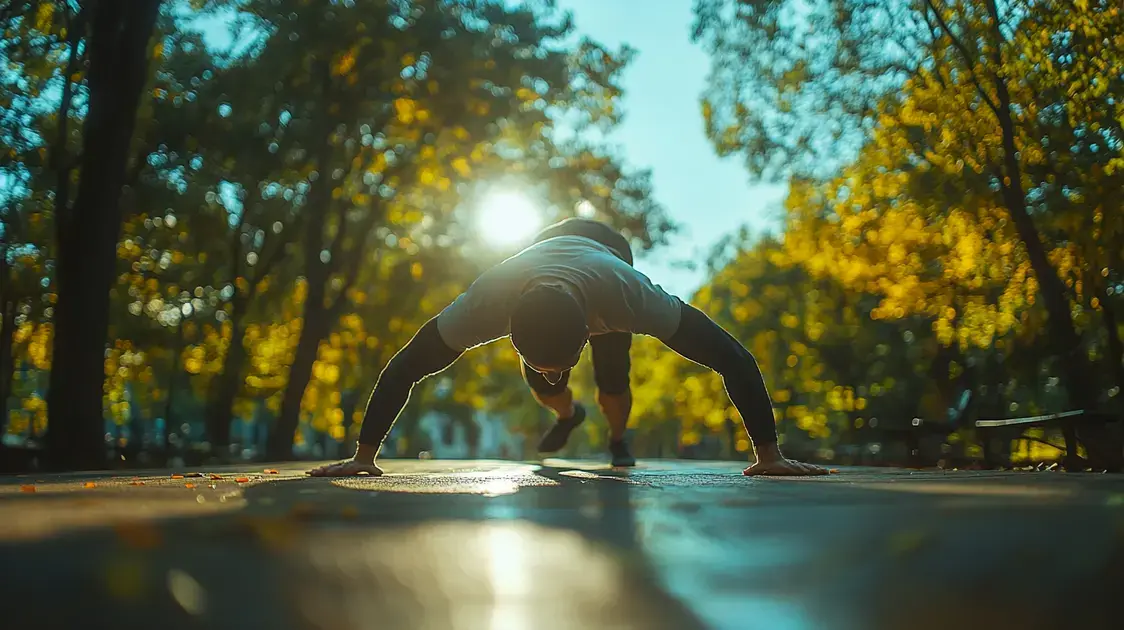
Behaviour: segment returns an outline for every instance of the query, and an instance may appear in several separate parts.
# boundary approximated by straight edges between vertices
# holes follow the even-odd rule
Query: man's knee
[[[524,363],[521,367],[525,381],[536,398],[550,398],[559,396],[568,391],[569,372],[564,373],[563,377],[556,383],[551,383],[541,374],[532,369]]]
[[[597,400],[600,407],[613,406],[625,401],[631,401],[631,391],[626,387],[623,391],[617,392],[607,392],[600,389],[597,393]]]
[[[530,388],[534,396],[540,400],[544,399],[555,398],[564,394],[569,391],[568,383],[563,382],[553,385],[545,383],[540,386],[533,386]]]
[[[619,396],[628,394],[630,387],[630,367],[626,355],[623,364],[614,365],[611,369],[604,369],[600,371],[595,370],[594,379],[597,389],[598,395]]]

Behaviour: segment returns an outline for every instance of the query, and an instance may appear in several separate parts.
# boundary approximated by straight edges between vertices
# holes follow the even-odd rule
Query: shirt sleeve
[[[629,276],[625,282],[627,299],[630,303],[629,307],[632,312],[632,333],[651,336],[666,342],[679,329],[682,313],[681,300],[665,291],[660,285],[654,283],[648,276],[631,266],[622,264],[619,273]]]
[[[468,291],[462,294],[436,316],[436,326],[441,338],[448,347],[458,351],[463,351],[492,342],[509,334],[509,318],[506,314],[505,305],[497,300],[475,293],[471,287]]]

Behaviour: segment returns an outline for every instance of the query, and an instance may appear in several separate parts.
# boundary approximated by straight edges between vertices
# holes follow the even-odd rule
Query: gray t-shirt
[[[559,236],[533,245],[482,274],[470,287],[438,315],[437,326],[443,341],[453,350],[466,350],[510,335],[510,315],[518,298],[528,287],[547,284],[559,287],[573,295],[583,307],[591,335],[613,332],[625,332],[648,335],[665,341],[677,331],[680,318],[680,302],[643,274],[613,254],[609,248],[589,238],[578,236]]]

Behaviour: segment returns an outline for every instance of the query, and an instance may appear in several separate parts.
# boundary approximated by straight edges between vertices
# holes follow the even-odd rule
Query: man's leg
[[[590,341],[595,380],[598,392],[597,397],[599,406],[609,425],[610,431],[610,451],[613,457],[613,466],[630,466],[635,464],[635,460],[629,452],[624,437],[631,411],[632,401],[630,389],[630,350],[632,337],[631,333],[611,333],[592,337]]]
[[[524,378],[531,390],[533,396],[538,403],[555,414],[556,422],[540,440],[537,451],[547,453],[556,452],[565,446],[571,431],[584,421],[585,412],[581,405],[574,403],[572,392],[568,385],[569,371],[565,372],[561,380],[555,384],[550,383],[540,374],[523,363],[521,367]]]

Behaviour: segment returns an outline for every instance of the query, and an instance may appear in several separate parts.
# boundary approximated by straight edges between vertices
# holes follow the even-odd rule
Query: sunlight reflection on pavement
[[[387,461],[385,476],[332,479],[305,478],[306,463],[256,471],[230,470],[136,476],[49,476],[38,480],[0,479],[0,564],[0,601],[14,627],[75,627],[95,618],[113,618],[118,628],[149,628],[156,619],[171,627],[307,629],[396,628],[631,628],[685,630],[696,628],[831,629],[1105,627],[1124,568],[1124,485],[1119,477],[1104,475],[845,469],[838,476],[797,479],[746,478],[737,462],[643,461],[634,469],[613,469],[603,463],[549,459],[536,463],[473,461]]]

